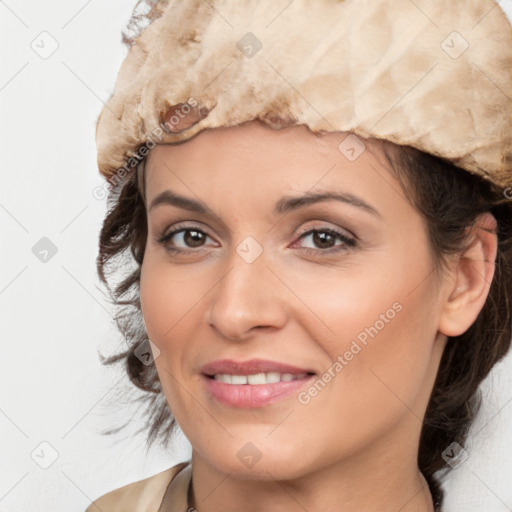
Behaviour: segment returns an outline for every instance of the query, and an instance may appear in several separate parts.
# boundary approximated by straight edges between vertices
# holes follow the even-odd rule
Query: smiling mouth
[[[258,373],[245,375],[241,375],[224,373],[219,373],[211,375],[205,375],[210,379],[233,385],[258,385],[273,384],[281,382],[289,382],[297,380],[303,380],[315,374],[311,372],[306,372],[298,374],[271,372],[267,372],[265,373]]]
[[[290,397],[304,387],[316,374],[312,368],[306,368],[266,359],[253,359],[246,361],[238,361],[230,359],[223,359],[208,363],[201,368],[201,372],[207,395],[217,403],[228,407],[242,409],[263,407]]]

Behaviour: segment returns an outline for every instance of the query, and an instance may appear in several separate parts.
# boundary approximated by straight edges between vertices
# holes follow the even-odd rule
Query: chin
[[[219,472],[241,480],[292,480],[302,476],[313,470],[315,465],[313,460],[308,461],[303,452],[296,449],[298,445],[291,440],[283,450],[283,444],[279,442],[273,443],[268,439],[264,442],[250,441],[250,436],[243,436],[243,440],[236,437],[230,442],[217,446],[213,452],[209,446],[200,456],[209,465],[213,467]],[[268,433],[267,429],[264,435],[260,435],[262,440]]]

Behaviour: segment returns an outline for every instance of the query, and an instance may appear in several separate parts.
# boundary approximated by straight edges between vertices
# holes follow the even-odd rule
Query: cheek
[[[145,321],[147,332],[149,337],[160,342],[162,352],[169,349],[167,341],[175,338],[174,333],[182,324],[186,323],[187,317],[200,303],[207,293],[208,287],[208,280],[199,275],[189,267],[172,267],[164,256],[157,255],[147,252],[145,256],[141,271],[140,290],[141,306]]]
[[[180,421],[180,413],[184,408],[183,397],[180,391],[180,383],[184,382],[183,370],[189,358],[188,354],[191,348],[189,332],[197,322],[197,315],[200,308],[201,298],[205,296],[204,281],[188,274],[186,270],[174,269],[160,256],[147,252],[141,269],[140,290],[141,306],[149,339],[159,347],[160,354],[155,360],[155,364],[166,399],[176,419]]]
[[[321,294],[309,292],[307,305],[321,317],[321,321],[309,312],[302,310],[301,327],[322,351],[324,364],[323,373],[318,380],[297,397],[293,418],[288,419],[287,429],[277,429],[273,434],[273,445],[286,447],[290,435],[307,445],[311,451],[334,463],[342,454],[348,457],[403,422],[412,430],[424,413],[425,394],[429,394],[432,344],[436,329],[432,329],[433,319],[428,307],[429,291],[421,288],[409,296],[410,286],[387,286],[370,279],[365,288],[359,279],[358,286],[350,287],[346,281],[344,290],[324,287]],[[311,436],[309,432],[322,432],[322,436]]]
[[[293,317],[300,318],[301,326],[326,354],[324,374],[327,385],[311,391],[313,396],[304,397],[322,403],[331,415],[335,409],[341,422],[347,420],[347,432],[354,415],[370,422],[369,410],[376,426],[386,417],[391,418],[415,408],[431,379],[432,353],[436,331],[436,299],[432,282],[430,261],[423,255],[404,252],[404,262],[395,257],[379,260],[380,265],[365,265],[334,269],[329,277],[318,275],[316,279],[302,278],[297,274],[294,279],[296,294],[307,303],[309,311]]]

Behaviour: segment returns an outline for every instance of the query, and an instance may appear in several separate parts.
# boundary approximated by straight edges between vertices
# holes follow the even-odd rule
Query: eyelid
[[[167,226],[167,227],[160,231],[162,234],[169,234],[177,231],[190,229],[191,230],[196,230],[201,231],[210,236],[210,229],[201,222],[200,221],[187,220],[183,221],[178,221]]]
[[[341,251],[345,251],[356,248],[358,246],[357,237],[347,230],[339,227],[333,227],[324,225],[311,226],[300,230],[295,239],[289,247],[294,248],[296,247],[304,252],[313,253],[317,255],[333,253]],[[335,236],[337,241],[342,242],[328,248],[322,248],[300,247],[299,242],[308,236],[316,233],[327,232]]]
[[[217,246],[221,245],[209,231],[209,229],[199,226],[191,224],[192,221],[184,221],[174,224],[170,229],[169,227],[159,232],[156,237],[156,243],[166,246],[171,243],[171,239],[177,234],[182,232],[195,230],[201,232],[207,237],[214,241]],[[197,248],[182,248],[174,247],[174,249],[180,251],[180,250],[185,251],[189,250],[198,252],[197,251],[202,249],[206,246],[201,246]]]
[[[299,238],[307,233],[318,231],[330,231],[352,240],[357,241],[358,237],[350,230],[342,227],[329,221],[323,220],[325,221],[316,221],[316,224],[306,223],[306,227],[301,227],[296,234],[296,237]]]
[[[215,233],[224,239],[231,239],[232,233],[230,229],[224,222],[220,216],[213,212],[204,214],[199,212],[193,212],[170,204],[168,207],[156,208],[148,214],[148,221],[157,228],[165,223],[167,227],[169,227],[183,223],[196,223],[213,233]]]
[[[204,214],[190,212],[183,210],[175,210],[170,207],[168,209],[164,208],[156,208],[150,219],[148,218],[149,224],[153,227],[153,231],[163,233],[165,229],[174,229],[175,226],[191,226],[196,229],[201,229],[217,240],[221,240],[230,241],[232,238],[232,234],[229,228],[216,218],[203,215]]]

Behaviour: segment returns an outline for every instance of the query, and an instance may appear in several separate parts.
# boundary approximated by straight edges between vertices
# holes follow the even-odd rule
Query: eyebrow
[[[273,210],[273,215],[280,215],[309,205],[331,200],[342,202],[362,209],[382,219],[382,215],[372,206],[360,198],[348,193],[307,193],[297,197],[284,197],[277,202]],[[209,213],[212,211],[201,202],[175,193],[170,190],[165,190],[153,199],[148,209],[148,212],[160,205],[168,204],[174,206],[190,211],[203,214]]]
[[[194,212],[205,214],[211,211],[204,204],[199,201],[176,194],[169,190],[165,190],[154,198],[149,207],[148,212],[160,205],[167,204],[171,205]]]
[[[307,193],[297,197],[287,197],[283,198],[277,202],[274,211],[275,215],[289,212],[305,206],[325,201],[333,200],[345,203],[362,209],[382,219],[382,215],[372,206],[360,198],[349,193]]]

